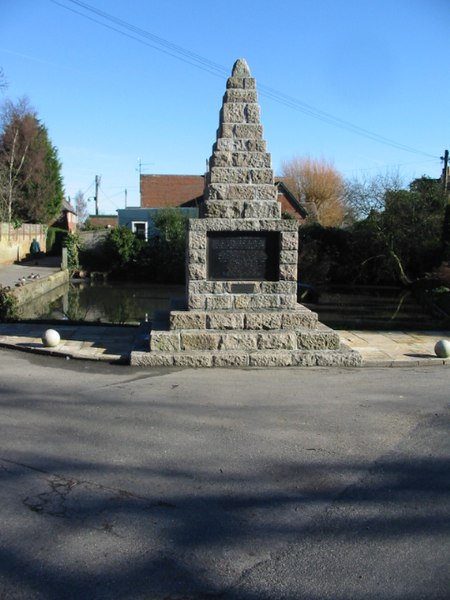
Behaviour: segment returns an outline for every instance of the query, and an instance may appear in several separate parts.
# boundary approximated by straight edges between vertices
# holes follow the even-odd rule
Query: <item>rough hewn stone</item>
[[[271,162],[270,153],[250,152],[245,151],[241,152],[235,152],[215,151],[211,159],[214,163],[216,167],[228,167],[251,168],[264,168],[271,169]]]
[[[297,279],[297,264],[280,264],[280,279],[283,280],[292,281],[296,281]]]
[[[326,331],[300,331],[297,335],[297,343],[299,349],[315,350],[332,349],[338,349],[340,345],[340,339],[338,334],[332,330]]]
[[[246,103],[224,103],[221,112],[221,118],[223,123],[242,123],[246,122],[246,113],[245,115]]]
[[[298,247],[298,232],[293,232],[286,231],[281,233],[281,251],[297,251]]]
[[[244,350],[248,352],[257,350],[258,346],[258,338],[256,332],[251,332],[240,331],[238,332],[228,332],[222,335],[222,339],[220,347],[220,350]]]
[[[280,253],[280,262],[287,264],[293,264],[297,265],[298,261],[298,252],[294,250],[282,250]]]
[[[266,329],[264,330],[280,329],[282,321],[282,314],[278,312],[265,312],[261,313],[257,312],[254,313],[248,312],[245,317],[245,329],[252,330],[259,330]]]
[[[265,140],[248,140],[233,138],[219,138],[213,147],[213,150],[221,150],[243,152],[258,152],[265,153],[267,146]]]
[[[193,368],[206,367],[211,367],[213,360],[213,356],[211,352],[206,353],[196,352],[186,352],[182,353],[174,354],[173,361],[174,366],[187,367]]]
[[[255,196],[257,200],[277,200],[278,193],[276,187],[271,185],[262,184],[255,188]]]
[[[292,366],[292,353],[288,351],[278,351],[274,352],[260,351],[260,352],[251,353],[249,362],[250,366],[255,367],[271,367]]]
[[[295,295],[297,287],[295,282],[279,281],[271,282],[265,281],[261,283],[261,292],[265,294],[290,294]]]
[[[245,310],[249,308],[250,306],[251,300],[251,296],[247,294],[248,295],[235,295],[234,298],[234,308],[238,310]]]
[[[213,354],[213,367],[247,367],[249,364],[249,354],[245,352],[222,352]]]
[[[196,350],[218,350],[221,339],[220,335],[206,330],[201,332],[181,331],[180,338],[181,349],[189,351]]]
[[[188,260],[193,263],[200,264],[206,264],[206,254],[205,250],[201,249],[196,249],[190,248],[188,251]]]
[[[170,367],[174,365],[174,353],[168,353],[145,352],[133,351],[130,356],[130,366],[149,367]]]
[[[243,329],[244,323],[244,314],[233,312],[228,313],[226,312],[209,312],[206,317],[206,325],[208,329]]]
[[[167,352],[176,352],[180,350],[180,336],[178,332],[172,331],[152,331],[150,337],[150,351]]]
[[[280,295],[279,297],[280,303],[280,307],[283,309],[295,309],[295,308],[297,304],[297,300],[296,295]]]
[[[252,297],[250,301],[250,308],[255,310],[260,309],[275,309],[280,307],[280,299],[278,295],[268,294],[261,294]]]
[[[205,216],[213,218],[225,218],[223,219],[243,217],[245,208],[243,201],[230,201],[222,200],[214,201],[210,200],[205,207]]]
[[[248,201],[244,202],[243,209],[242,217],[251,219],[258,218],[279,218],[281,215],[281,205],[275,201],[270,201],[261,200],[257,201]]]
[[[224,102],[231,103],[242,103],[240,102],[252,103],[257,102],[258,98],[256,90],[242,89],[228,89],[225,93],[224,98]]]
[[[282,317],[282,321],[281,328],[290,330],[294,330],[306,328],[310,328],[311,329],[316,327],[318,319],[317,314],[306,309],[304,310],[296,310],[292,312],[283,312]]]
[[[211,184],[221,183],[232,184],[244,184],[251,183],[251,172],[249,168],[245,168],[241,167],[237,168],[227,167],[213,167],[210,172],[211,174]]]
[[[188,247],[192,249],[205,249],[206,247],[206,240],[207,240],[206,236],[200,233],[194,232],[189,232],[188,241]]]
[[[218,295],[214,296],[210,296],[206,298],[206,310],[231,310],[233,307],[233,297],[230,295]]]
[[[206,265],[203,264],[189,263],[188,268],[188,272],[189,278],[195,280],[206,279]]]
[[[189,310],[187,311],[172,311],[170,315],[170,327],[172,330],[189,329],[205,329],[206,325],[206,313],[201,311],[195,311]]]
[[[188,296],[188,309],[191,310],[204,310],[206,306],[206,300],[205,296],[196,294],[193,294],[189,293]]]
[[[276,350],[293,350],[297,349],[297,341],[295,333],[291,332],[267,332],[267,331],[258,335],[258,349],[263,350],[267,350],[271,349]]]

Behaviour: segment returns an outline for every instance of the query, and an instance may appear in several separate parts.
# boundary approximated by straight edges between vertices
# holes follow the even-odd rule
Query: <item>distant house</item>
[[[303,223],[307,219],[310,213],[307,209],[290,190],[287,184],[280,178],[276,178],[275,181],[278,191],[278,200],[281,204],[282,213],[288,213]]]
[[[57,219],[52,223],[52,227],[57,227],[72,232],[72,233],[76,231],[78,224],[78,217],[74,208],[67,199],[63,199],[62,207],[61,212]]]
[[[118,209],[118,224],[129,229],[139,237],[145,240],[152,238],[157,233],[157,229],[155,225],[155,216],[164,209],[173,208],[168,206],[161,208],[153,208],[131,207],[123,209]],[[198,215],[198,209],[195,207],[178,207],[178,211],[182,213],[187,218],[196,218]]]
[[[87,220],[90,228],[100,229],[104,228],[105,229],[109,229],[114,228],[118,226],[118,219],[117,215],[89,215]]]
[[[141,208],[166,208],[170,207],[185,208],[199,208],[203,200],[205,180],[203,175],[146,175],[140,175]],[[299,201],[282,178],[275,178],[275,184],[278,189],[278,199],[282,206],[282,212],[287,212],[303,223],[310,215],[310,207],[307,207]]]

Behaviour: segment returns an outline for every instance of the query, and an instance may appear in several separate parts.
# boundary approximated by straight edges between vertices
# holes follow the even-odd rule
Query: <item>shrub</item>
[[[0,321],[14,320],[18,318],[18,301],[15,295],[9,290],[5,290],[4,288],[0,288]]]
[[[109,259],[112,270],[119,274],[123,275],[135,264],[140,253],[146,245],[145,241],[140,239],[127,227],[121,226],[110,231],[107,236],[104,246],[105,252]]]
[[[61,254],[65,239],[68,235],[68,231],[64,229],[53,227],[49,227],[47,232],[46,245],[46,253],[52,255],[56,256]]]
[[[80,267],[79,260],[79,250],[81,243],[80,236],[76,233],[68,233],[64,241],[64,245],[67,250],[67,265],[70,272],[76,271]]]

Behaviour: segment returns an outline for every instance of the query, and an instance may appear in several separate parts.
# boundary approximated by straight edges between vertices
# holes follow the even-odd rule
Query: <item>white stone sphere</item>
[[[439,340],[435,345],[434,350],[437,357],[447,359],[445,358],[450,358],[450,341],[446,340]]]
[[[41,339],[45,347],[53,347],[57,346],[60,342],[60,336],[58,332],[53,329],[49,329],[44,332]]]

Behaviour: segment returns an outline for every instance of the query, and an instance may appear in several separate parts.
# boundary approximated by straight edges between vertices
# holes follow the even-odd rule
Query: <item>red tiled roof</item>
[[[153,208],[174,207],[190,205],[195,205],[195,201],[203,197],[204,187],[204,176],[200,175],[140,175],[141,203],[141,208]]]

